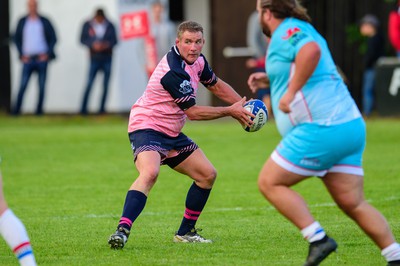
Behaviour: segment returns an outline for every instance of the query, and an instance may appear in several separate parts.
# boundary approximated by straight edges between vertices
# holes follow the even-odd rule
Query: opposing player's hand
[[[289,92],[286,92],[282,97],[279,102],[279,109],[283,111],[284,113],[288,113],[292,111],[291,110],[290,105],[293,100],[295,96],[296,95]]]
[[[251,119],[255,117],[253,114],[243,107],[246,102],[246,97],[244,97],[239,101],[230,106],[231,110],[231,116],[240,122],[242,125],[251,126],[253,123]]]
[[[269,86],[269,81],[267,76],[265,72],[257,72],[250,75],[247,82],[250,89],[253,93],[258,92],[256,91],[260,88],[264,88]]]

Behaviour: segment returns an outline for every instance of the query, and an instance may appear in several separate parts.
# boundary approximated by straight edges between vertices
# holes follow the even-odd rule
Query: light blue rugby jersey
[[[293,18],[286,18],[278,27],[272,35],[267,53],[266,66],[266,71],[270,81],[272,107],[279,132],[283,137],[295,126],[302,123],[313,123],[321,125],[335,125],[347,122],[360,117],[361,115],[353,99],[338,72],[325,40],[309,23]],[[316,42],[319,46],[321,50],[321,55],[320,60],[313,74],[301,90],[297,93],[295,98],[291,105],[291,113],[287,114],[283,113],[278,107],[280,99],[287,90],[290,79],[295,70],[294,60],[297,54],[302,47],[309,42]]]

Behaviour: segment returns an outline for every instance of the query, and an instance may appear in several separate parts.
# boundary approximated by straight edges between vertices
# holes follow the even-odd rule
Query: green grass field
[[[227,119],[210,122],[189,122],[183,131],[197,142],[218,170],[218,177],[208,203],[197,224],[205,237],[213,239],[214,244],[178,244],[171,242],[182,218],[186,193],[191,183],[189,179],[164,166],[142,214],[134,224],[129,242],[123,251],[110,250],[107,244],[108,237],[114,231],[120,216],[126,192],[136,176],[127,135],[127,117],[114,116],[94,117],[11,117],[0,115],[0,152],[5,196],[12,210],[26,225],[39,265],[278,265],[302,265],[308,250],[308,245],[296,228],[284,219],[260,194],[256,183],[259,169],[280,139],[273,121],[269,122],[260,132],[246,133],[237,122]],[[367,121],[368,139],[364,160],[366,198],[386,216],[396,236],[400,241],[400,119],[373,119]],[[379,251],[357,226],[336,207],[320,181],[314,177],[294,187],[306,198],[312,211],[328,233],[338,241],[338,252],[330,256],[322,265],[386,265]],[[0,265],[19,265],[4,241],[0,238]]]

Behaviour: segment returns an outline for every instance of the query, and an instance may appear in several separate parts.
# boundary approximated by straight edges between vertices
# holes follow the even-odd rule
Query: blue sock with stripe
[[[186,200],[186,206],[184,216],[180,227],[178,231],[178,235],[184,235],[189,232],[194,228],[197,221],[208,199],[211,189],[204,189],[198,186],[193,182],[193,183],[188,192]]]
[[[326,235],[325,231],[324,230],[319,223],[320,222],[315,221],[310,225],[302,229],[301,232],[304,238],[305,239],[310,243],[323,239]]]
[[[123,212],[119,222],[118,227],[121,226],[129,230],[129,232],[131,228],[133,223],[137,218],[140,214],[144,208],[147,200],[147,196],[143,193],[139,191],[135,190],[129,190],[127,193],[124,206]]]

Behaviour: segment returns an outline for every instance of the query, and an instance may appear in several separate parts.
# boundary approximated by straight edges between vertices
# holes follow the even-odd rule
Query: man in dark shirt
[[[117,44],[117,38],[114,25],[106,18],[103,9],[97,9],[94,18],[85,22],[83,25],[81,35],[81,43],[89,48],[90,60],[90,66],[88,79],[83,98],[80,114],[86,115],[88,111],[87,108],[89,97],[93,84],[95,78],[98,71],[102,70],[104,75],[103,84],[103,92],[100,104],[99,113],[101,114],[106,112],[105,108],[108,91],[109,81],[111,72],[112,54],[113,47]]]

